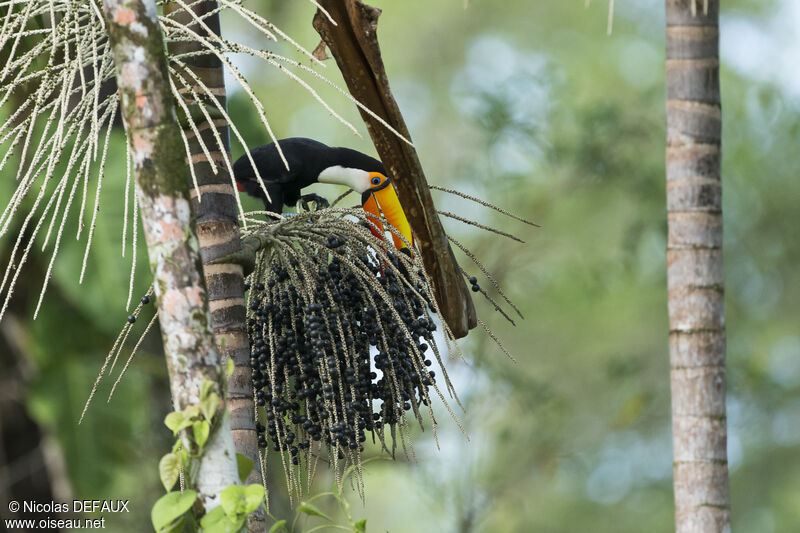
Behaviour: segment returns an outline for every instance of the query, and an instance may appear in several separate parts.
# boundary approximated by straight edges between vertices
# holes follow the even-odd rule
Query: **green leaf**
[[[233,485],[225,488],[220,495],[220,500],[221,506],[230,520],[237,520],[246,516],[257,509],[264,499],[264,487],[258,484],[253,484],[248,486]]]
[[[211,422],[213,419],[216,412],[220,405],[220,397],[216,393],[212,392],[205,398],[201,402],[200,407],[204,417],[207,421]]]
[[[286,526],[286,520],[279,520],[269,529],[268,533],[277,533],[282,530],[285,531],[286,529],[285,524]]]
[[[189,420],[199,416],[200,412],[200,408],[196,405],[189,405],[183,409],[183,415],[185,419]]]
[[[229,379],[232,375],[234,371],[235,367],[235,364],[232,358],[228,358],[226,364],[226,377]]]
[[[244,455],[237,453],[236,456],[237,463],[238,473],[240,480],[244,483],[254,467],[254,461],[248,457]]]
[[[191,461],[191,457],[189,451],[185,448],[181,447],[176,453],[178,456],[184,469],[192,466]]]
[[[191,425],[191,421],[187,420],[182,412],[172,412],[167,414],[165,418],[164,423],[173,433],[175,435],[184,428]]]
[[[195,441],[200,448],[203,448],[208,439],[210,431],[210,425],[207,421],[203,420],[202,421],[194,422],[192,425],[193,432]]]
[[[177,481],[180,474],[180,467],[181,459],[176,453],[170,453],[163,456],[159,462],[159,471],[160,479],[166,491],[170,491]]]
[[[192,490],[187,490],[183,492],[170,492],[161,497],[154,505],[151,512],[151,520],[155,530],[160,532],[169,526],[191,508],[197,497],[196,492]]]
[[[252,484],[244,487],[244,492],[245,514],[248,514],[256,510],[264,500],[265,494],[264,487],[259,484]]]
[[[236,520],[239,516],[244,514],[245,503],[244,502],[244,487],[239,485],[233,485],[223,489],[220,495],[220,505],[229,519]]]
[[[214,386],[214,382],[210,380],[203,380],[201,387],[199,398],[200,398],[201,402],[206,398],[213,387]]]
[[[355,533],[366,533],[366,519],[363,519],[353,524],[354,532]]]
[[[185,533],[187,518],[190,514],[184,514],[177,520],[171,523],[158,531],[158,533]]]
[[[183,523],[183,528],[175,533],[202,533],[199,523],[199,519],[195,515],[194,509],[190,512],[184,514],[182,519]]]
[[[238,533],[244,524],[244,518],[234,519],[229,518],[222,506],[217,506],[201,518],[200,524],[204,533]]]
[[[325,519],[331,522],[333,522],[332,518],[325,514],[312,504],[305,502],[301,502],[296,511],[310,515],[317,516]]]

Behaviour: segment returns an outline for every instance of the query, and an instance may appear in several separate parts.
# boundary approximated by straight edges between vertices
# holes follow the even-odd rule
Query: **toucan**
[[[267,199],[257,178],[247,154],[242,155],[232,166],[238,190],[263,200],[266,210],[280,214],[284,205],[293,206],[300,200],[302,189],[317,182],[344,185],[361,194],[362,208],[370,214],[369,219],[380,230],[378,236],[383,238],[383,227],[379,220],[382,211],[387,221],[413,245],[413,235],[396,193],[382,163],[374,158],[355,150],[343,147],[330,147],[323,143],[309,138],[295,137],[277,141],[288,165],[288,169],[281,158],[274,142],[252,149],[250,155],[269,195]],[[395,248],[408,254],[412,252],[402,239],[392,233]]]

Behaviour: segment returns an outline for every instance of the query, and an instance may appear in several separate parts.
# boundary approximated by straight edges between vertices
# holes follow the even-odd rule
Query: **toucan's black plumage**
[[[390,180],[387,176],[383,165],[379,160],[352,149],[341,147],[331,147],[312,139],[295,137],[277,141],[289,165],[287,169],[274,143],[261,146],[251,151],[250,155],[269,195],[266,197],[247,154],[240,157],[233,165],[234,176],[239,189],[263,200],[267,211],[281,213],[284,205],[294,206],[302,196],[301,190],[317,182],[337,184],[347,186],[360,193],[362,206],[369,213],[375,234],[383,239],[383,227],[380,221],[380,213],[384,215],[387,221],[402,234],[406,241],[413,244],[413,235],[409,225]],[[397,235],[392,234],[395,247],[410,253],[408,247]]]
[[[267,190],[270,196],[271,202],[265,197],[249,159],[246,154],[240,157],[233,165],[234,175],[241,190],[264,201],[267,211],[281,213],[283,205],[294,206],[300,198],[302,189],[319,181],[320,174],[328,168],[336,166],[386,174],[383,164],[378,160],[358,151],[343,147],[330,147],[316,140],[300,137],[279,140],[280,147],[289,165],[288,171],[281,158],[273,142],[253,149],[250,153]]]

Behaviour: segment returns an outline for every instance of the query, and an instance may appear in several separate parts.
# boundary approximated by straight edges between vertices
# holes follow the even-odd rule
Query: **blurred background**
[[[461,199],[435,192],[440,209],[463,214],[523,237],[523,245],[444,219],[447,230],[466,245],[497,275],[526,318],[512,328],[484,302],[476,299],[479,313],[518,359],[513,363],[478,329],[461,344],[467,362],[451,360],[449,368],[467,411],[458,413],[469,435],[468,441],[443,409],[438,415],[439,450],[429,430],[415,430],[416,460],[374,461],[365,467],[366,503],[349,493],[354,518],[367,518],[367,532],[669,532],[673,527],[665,262],[664,93],[664,3],[654,0],[616,1],[613,34],[606,36],[607,3],[470,0],[375,2],[383,10],[378,33],[389,78],[431,183],[477,195],[542,225],[536,230]],[[734,532],[797,532],[800,522],[800,264],[797,147],[800,140],[800,70],[796,68],[800,39],[800,4],[791,0],[755,2],[728,0],[721,15],[726,303],[728,335],[729,454]],[[82,425],[77,423],[95,377],[124,320],[132,255],[120,256],[125,162],[121,130],[114,139],[86,280],[77,284],[85,242],[66,237],[40,317],[31,319],[50,254],[29,261],[0,333],[0,500],[130,498],[131,513],[106,519],[111,531],[149,531],[149,509],[162,492],[156,463],[172,443],[162,420],[171,405],[157,331],[147,338],[111,402],[105,403],[112,382],[102,385]],[[277,137],[305,136],[375,154],[355,107],[333,89],[305,77],[334,108],[359,128],[364,138],[354,136],[284,74],[247,58],[235,58],[264,106]],[[310,24],[315,9],[308,1],[245,2],[311,50],[320,41]],[[230,112],[250,147],[269,142],[247,96],[229,79]],[[236,18],[224,16],[223,31],[230,38],[302,60],[292,47],[268,42]],[[282,487],[283,469],[271,469],[272,513],[278,518],[293,518]],[[149,286],[145,248],[139,242],[134,299]],[[0,175],[0,200],[11,197],[13,168]],[[319,72],[344,87],[334,61]],[[323,498],[315,503],[338,518],[337,502]],[[13,240],[0,239],[0,257],[5,265]],[[332,479],[323,471],[318,480],[319,491],[327,490]],[[301,518],[297,527],[311,529],[320,520]],[[318,189],[331,199],[341,191]],[[480,273],[461,255],[470,274]],[[234,142],[234,159],[243,152]]]

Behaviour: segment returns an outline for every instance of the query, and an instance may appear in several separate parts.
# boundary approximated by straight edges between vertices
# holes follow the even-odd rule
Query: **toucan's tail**
[[[265,210],[281,214],[284,200],[280,185],[267,182],[264,185],[269,195],[268,199],[256,177],[252,167],[247,157],[242,155],[233,165],[233,171],[236,181],[238,190],[254,197],[259,198],[264,202]]]
[[[253,197],[259,198],[264,202],[265,210],[277,213],[281,213],[283,208],[283,194],[280,185],[276,184],[265,183],[265,187],[269,195],[269,200],[265,195],[260,184],[255,176],[243,178],[235,175],[238,190],[244,192]]]

